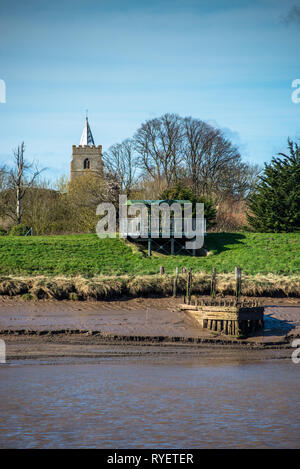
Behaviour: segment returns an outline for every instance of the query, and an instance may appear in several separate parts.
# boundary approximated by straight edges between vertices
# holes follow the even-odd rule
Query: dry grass
[[[76,277],[74,280],[74,287],[75,291],[80,299],[107,299],[116,297],[120,297],[124,292],[124,287],[126,284],[126,278],[116,277],[103,277],[97,278],[87,279],[80,277]]]
[[[218,204],[217,209],[216,223],[211,231],[222,231],[226,232],[231,231],[236,231],[243,230],[245,226],[248,226],[246,215],[246,205],[245,201],[224,200]]]
[[[6,295],[11,296],[24,295],[24,299],[58,299],[103,300],[117,298],[123,296],[137,297],[160,296],[169,296],[173,294],[174,276],[170,275],[147,275],[143,276],[119,276],[109,277],[101,276],[87,279],[80,276],[69,278],[58,277],[50,278],[44,276],[17,278],[10,277],[0,278],[0,295]],[[249,296],[300,297],[300,275],[283,276],[258,274],[253,276],[244,275],[242,281],[242,295]],[[235,279],[233,274],[217,274],[217,293],[221,295],[232,295],[235,291]],[[204,273],[193,274],[192,293],[201,295],[210,293],[210,274]],[[186,288],[186,275],[182,274],[178,276],[177,294],[185,294]]]
[[[35,297],[39,299],[47,299],[52,298],[60,300],[65,299],[69,299],[71,293],[75,291],[74,284],[71,279],[57,278],[36,277],[30,280],[29,285],[28,292]]]
[[[26,280],[22,281],[24,280],[8,277],[4,277],[0,278],[0,295],[14,296],[17,295],[24,294],[28,292],[29,284]]]

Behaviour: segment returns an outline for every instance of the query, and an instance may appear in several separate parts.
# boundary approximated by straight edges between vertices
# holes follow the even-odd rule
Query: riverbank
[[[224,350],[236,349],[259,350],[264,349],[283,350],[287,349],[290,355],[290,343],[294,337],[300,336],[300,299],[279,299],[265,298],[261,299],[265,307],[265,327],[263,331],[244,339],[239,339],[196,327],[183,311],[179,311],[178,306],[183,298],[140,298],[109,301],[57,301],[53,300],[25,301],[20,298],[8,298],[0,297],[0,337],[4,339],[7,345],[7,358],[12,359],[76,356],[95,358],[100,356],[104,347],[109,348],[117,346],[122,348],[122,354],[126,354],[133,348],[138,355],[147,349],[155,354],[177,349],[175,353],[182,353],[187,350],[193,354],[198,354],[201,350],[206,353],[208,348]]]
[[[148,361],[149,360],[176,362],[187,360],[201,360],[201,364],[222,363],[234,363],[238,364],[268,360],[291,359],[292,350],[289,344],[274,344],[262,346],[258,344],[246,345],[228,341],[225,346],[217,341],[181,342],[171,342],[169,338],[165,338],[166,342],[155,342],[150,340],[138,342],[128,341],[124,342],[122,337],[115,337],[111,340],[99,336],[99,340],[88,340],[83,336],[71,337],[66,335],[62,337],[57,336],[54,338],[33,336],[29,338],[21,337],[5,336],[7,355],[6,359],[8,364],[23,361],[28,361],[39,364],[44,363],[82,363],[97,363],[105,361],[118,361],[125,359]]]

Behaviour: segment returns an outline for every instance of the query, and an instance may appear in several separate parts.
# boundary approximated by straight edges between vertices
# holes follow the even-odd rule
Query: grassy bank
[[[101,240],[95,235],[42,236],[30,237],[0,237],[0,275],[29,276],[43,275],[48,276],[63,276],[68,277],[80,275],[89,278],[100,275],[111,276],[133,275],[138,276],[152,275],[158,273],[160,265],[164,265],[166,273],[173,274],[176,267],[192,268],[194,272],[210,272],[213,266],[217,268],[217,272],[224,273],[233,272],[236,265],[240,266],[245,274],[251,275],[262,274],[289,275],[300,274],[300,234],[230,233],[212,233],[207,235],[205,244],[210,256],[202,257],[193,257],[180,255],[171,256],[153,253],[151,258],[147,257],[146,252],[140,251],[118,239],[111,239]]]

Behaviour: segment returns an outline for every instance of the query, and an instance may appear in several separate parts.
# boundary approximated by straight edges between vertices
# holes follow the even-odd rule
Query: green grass
[[[206,271],[211,271],[212,267],[216,267],[218,272],[232,272],[236,265],[242,267],[244,273],[253,275],[259,273],[266,274],[270,273],[287,275],[300,273],[300,233],[291,234],[247,233],[212,233],[207,235],[205,244],[211,255],[204,257],[154,255],[150,258],[117,238],[101,240],[95,235],[40,236],[32,237],[0,237],[0,275],[62,275],[67,276],[80,275],[90,277],[101,274],[108,275],[119,275],[128,274],[137,275],[154,274],[158,272],[160,264],[165,267],[167,273],[173,273],[176,266],[181,267],[193,268],[193,272]]]

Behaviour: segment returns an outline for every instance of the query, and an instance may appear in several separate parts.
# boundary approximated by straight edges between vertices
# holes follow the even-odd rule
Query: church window
[[[88,158],[87,157],[84,161],[84,169],[90,169],[90,162]]]

